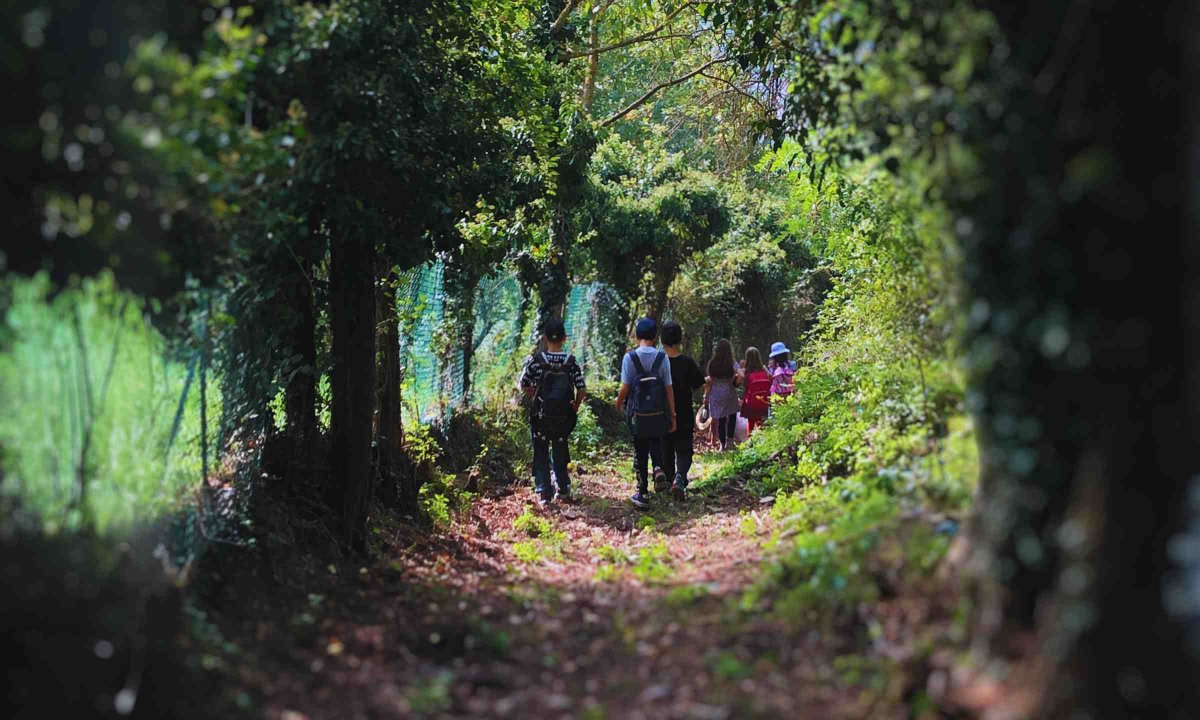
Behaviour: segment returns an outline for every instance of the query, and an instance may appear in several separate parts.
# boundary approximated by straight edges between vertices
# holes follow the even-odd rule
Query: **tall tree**
[[[876,151],[906,180],[934,177],[931,192],[956,211],[968,297],[971,382],[983,463],[975,521],[976,636],[1001,653],[1021,634],[1036,634],[1041,661],[1054,668],[1037,688],[1037,718],[1185,716],[1200,712],[1192,683],[1199,653],[1186,634],[1197,618],[1195,589],[1182,579],[1195,572],[1194,556],[1174,551],[1195,527],[1187,509],[1194,464],[1187,456],[1198,437],[1195,397],[1194,290],[1196,179],[1179,148],[1195,148],[1194,102],[1196,8],[1185,2],[1130,16],[1116,2],[985,3],[982,9],[951,0],[922,3],[795,3],[781,15],[762,14],[762,3],[713,3],[709,18],[736,29],[732,51],[759,67],[783,60],[795,89],[788,123],[807,143],[814,166]],[[1138,53],[1120,52],[1129,37],[1154,37],[1157,42]],[[1147,252],[1140,239],[1151,231],[1161,240],[1162,253]],[[1155,126],[1137,127],[1132,109]],[[1113,287],[1140,288],[1136,293],[1113,293]]]

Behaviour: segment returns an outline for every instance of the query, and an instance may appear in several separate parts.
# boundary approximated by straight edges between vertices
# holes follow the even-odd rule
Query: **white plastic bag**
[[[749,432],[748,419],[738,413],[736,420],[734,436],[737,443],[741,443],[747,440],[749,436]]]

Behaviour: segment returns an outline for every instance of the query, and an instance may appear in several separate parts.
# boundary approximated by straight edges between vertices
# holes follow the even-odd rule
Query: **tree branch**
[[[696,4],[688,1],[673,11],[657,26],[643,33],[601,48],[563,53],[563,59],[568,60],[591,55],[603,53],[643,41],[662,39],[654,36],[672,22],[682,11]],[[670,35],[669,37],[679,37],[685,35]]]
[[[562,55],[561,58],[568,61],[574,59],[602,54],[635,44],[671,39],[692,38],[696,37],[694,33],[687,32],[671,33],[649,37],[645,37],[631,38],[621,43],[599,48],[594,51],[584,51],[574,52]]]
[[[568,21],[572,13],[580,4],[581,0],[570,0],[568,2],[550,28],[550,32],[551,36],[556,37]]]
[[[762,110],[769,113],[769,108],[761,99],[755,96],[733,82],[725,78],[705,72],[699,73],[703,77],[723,83],[738,93],[753,101]]]
[[[606,127],[619,120],[649,101],[653,96],[662,90],[682,83],[702,73],[712,66],[727,61],[728,57],[721,57],[709,61],[697,68],[681,76],[658,84],[652,87],[644,94],[635,101],[601,123],[600,127]]]

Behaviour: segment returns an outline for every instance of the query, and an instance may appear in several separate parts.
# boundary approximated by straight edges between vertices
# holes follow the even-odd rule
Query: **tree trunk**
[[[661,324],[668,300],[670,288],[674,281],[676,274],[674,267],[660,267],[653,270],[651,285],[647,294],[647,301],[646,316],[654,319]],[[672,263],[662,263],[667,266]]]
[[[371,443],[375,387],[375,265],[373,240],[354,233],[348,236],[332,239],[331,246],[330,290],[330,319],[333,353],[329,478],[326,492],[331,505],[339,517],[342,539],[346,546],[357,551],[365,550],[367,514],[374,484]]]
[[[446,362],[447,367],[451,366],[453,353],[461,353],[462,365],[462,405],[468,404],[471,390],[471,369],[474,352],[475,311],[479,285],[481,280],[479,267],[467,267],[467,259],[458,253],[452,253],[446,261],[444,280],[446,291],[446,320],[449,333]]]
[[[1191,369],[1197,368],[1196,235],[1187,194],[1189,133],[1200,122],[1182,68],[1187,42],[1196,45],[1195,5],[1181,2],[1152,13],[1131,13],[1113,0],[1086,5],[1062,0],[1034,5],[994,4],[1014,55],[1006,67],[1025,73],[1008,87],[1004,114],[976,132],[989,190],[955,200],[971,220],[957,223],[966,254],[965,270],[977,318],[970,354],[983,465],[973,528],[980,582],[976,595],[977,635],[995,649],[1016,630],[1036,632],[1047,667],[1038,718],[1197,717],[1196,656],[1187,646],[1187,623],[1197,617],[1194,577],[1184,612],[1172,601],[1169,578],[1198,568],[1176,566],[1168,547],[1186,530],[1199,427]],[[1138,52],[1126,52],[1129,37],[1155,38]],[[1134,128],[1137,117],[1152,119],[1153,128]]]
[[[463,373],[462,384],[462,403],[465,407],[470,404],[472,388],[472,369],[474,353],[474,346],[472,333],[469,333],[461,338],[461,345]]]
[[[290,311],[295,313],[291,333],[290,351],[294,355],[299,356],[295,363],[300,366],[291,376],[285,388],[285,407],[288,435],[295,439],[298,452],[305,452],[317,434],[317,421],[316,408],[318,371],[317,367],[316,314],[312,280],[316,260],[320,219],[315,212],[309,223],[308,235],[294,247],[297,264],[289,274],[282,293]]]
[[[397,276],[390,269],[376,286],[376,293],[378,325],[377,408],[375,428],[375,452],[381,498],[386,505],[406,513],[415,513],[417,509],[417,490],[414,486],[413,471],[404,447],[401,386],[402,373],[397,305]]]
[[[565,307],[570,288],[568,269],[569,251],[567,239],[567,211],[562,205],[560,200],[555,200],[550,227],[552,239],[552,257],[544,266],[539,285],[538,328],[546,320],[550,318],[560,319],[564,317]]]
[[[592,12],[589,22],[589,48],[591,52],[588,56],[588,66],[581,94],[581,104],[584,110],[590,115],[594,100],[596,83],[599,71],[599,28],[604,9]]]

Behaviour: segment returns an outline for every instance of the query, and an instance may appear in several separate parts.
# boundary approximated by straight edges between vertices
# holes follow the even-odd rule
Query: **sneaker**
[[[557,491],[556,500],[565,503],[573,503],[575,499],[570,488],[564,488],[560,487]]]
[[[553,500],[553,496],[548,496],[537,494],[535,500],[536,503],[539,508],[546,508],[550,506]]]
[[[679,501],[685,501],[687,498],[686,484],[681,476],[677,474],[671,487],[671,493],[674,498]]]
[[[670,487],[670,483],[661,468],[656,467],[654,470],[654,493],[665,493]]]
[[[630,501],[636,506],[640,508],[646,508],[650,506],[650,500],[649,496],[641,491],[640,491],[631,496]]]

